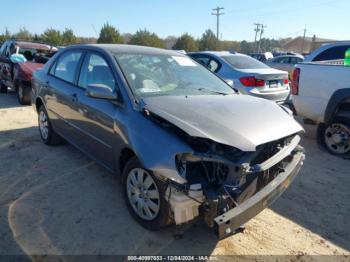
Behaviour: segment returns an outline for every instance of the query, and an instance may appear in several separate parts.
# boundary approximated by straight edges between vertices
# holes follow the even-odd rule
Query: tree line
[[[151,32],[146,29],[139,30],[134,34],[126,34],[122,35],[117,28],[106,22],[101,29],[98,38],[77,37],[74,33],[72,29],[68,28],[62,31],[51,28],[46,29],[41,35],[33,34],[24,27],[19,30],[19,32],[12,34],[6,29],[4,33],[0,34],[0,43],[11,38],[29,41],[44,42],[56,46],[64,46],[85,43],[110,43],[119,44],[117,43],[127,44],[149,46],[163,48],[171,48],[175,50],[184,50],[188,52],[194,51],[217,50],[235,51],[245,53],[252,53],[257,48],[253,42],[241,41],[222,41],[217,39],[213,31],[209,29],[205,31],[199,39],[196,39],[186,32],[179,37],[169,37],[165,39],[160,38],[157,34]],[[261,50],[266,51],[272,51],[279,48],[281,44],[281,41],[272,39],[263,38],[260,43]]]

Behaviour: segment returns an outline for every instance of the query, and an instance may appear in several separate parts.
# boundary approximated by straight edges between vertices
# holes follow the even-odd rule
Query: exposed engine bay
[[[179,173],[187,179],[189,185],[177,187],[177,193],[181,192],[191,199],[192,209],[199,209],[199,212],[195,211],[186,218],[175,220],[177,224],[183,223],[187,219],[192,220],[196,214],[202,215],[206,223],[212,228],[215,224],[215,218],[238,206],[258,192],[278,176],[291,161],[296,150],[300,150],[300,146],[296,146],[300,139],[299,135],[294,135],[259,146],[255,152],[244,152],[238,149],[228,146],[220,144],[204,139],[191,139],[190,144],[196,153],[192,155],[178,155],[176,161]],[[285,155],[282,160],[268,168],[261,168],[260,164],[268,161],[279,153],[282,149],[292,147],[290,153]],[[184,214],[188,214],[187,210]]]

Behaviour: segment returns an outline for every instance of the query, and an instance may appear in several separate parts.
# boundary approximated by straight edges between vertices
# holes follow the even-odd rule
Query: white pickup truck
[[[341,156],[346,157],[350,156],[350,66],[344,66],[344,60],[331,60],[333,61],[314,62],[297,64],[292,75],[292,101],[297,114],[307,120],[318,125],[318,140],[330,153]]]

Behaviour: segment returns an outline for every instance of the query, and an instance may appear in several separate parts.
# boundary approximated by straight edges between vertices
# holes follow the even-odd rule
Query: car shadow
[[[52,147],[44,145],[41,141],[36,127],[15,130],[11,133],[7,130],[6,137],[0,144],[0,170],[7,170],[0,176],[0,219],[2,231],[7,233],[3,240],[0,239],[1,252],[16,254],[38,255],[42,254],[77,255],[152,254],[164,254],[179,255],[194,254],[207,255],[211,254],[216,245],[218,240],[210,229],[201,222],[181,227],[173,227],[157,232],[151,232],[138,225],[130,216],[124,203],[119,177],[109,173],[68,144]]]
[[[308,150],[306,153],[306,159],[299,175],[284,194],[271,206],[272,210],[319,235],[337,245],[349,251],[350,249],[350,228],[348,220],[350,216],[350,194],[348,188],[350,184],[350,161],[333,156],[322,150],[316,145],[310,145],[315,142],[315,127],[307,127],[309,133],[304,138],[302,142]]]
[[[12,108],[19,107],[25,107],[22,105],[18,103],[17,97],[15,92],[11,90],[8,90],[8,93],[0,93],[0,101],[1,101],[0,105],[0,109]]]

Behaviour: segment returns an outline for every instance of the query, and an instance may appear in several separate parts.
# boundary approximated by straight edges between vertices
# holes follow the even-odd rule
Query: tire
[[[29,87],[24,86],[20,83],[19,83],[16,90],[18,102],[22,105],[30,105],[31,103],[30,91],[31,91]]]
[[[6,87],[3,83],[0,83],[0,93],[7,93],[8,91],[7,85]]]
[[[169,203],[165,199],[166,185],[155,177],[152,173],[144,168],[136,157],[132,157],[127,163],[122,174],[123,194],[128,210],[131,215],[140,225],[149,230],[156,231],[172,223]],[[143,178],[141,185],[138,179],[141,173]],[[148,189],[146,185],[150,185]]]
[[[331,154],[346,158],[350,157],[350,120],[345,118],[334,118],[329,125],[324,124],[320,124],[317,129],[317,139],[321,146],[322,146]]]
[[[42,105],[41,105],[38,112],[38,120],[39,132],[42,140],[45,144],[50,145],[57,145],[62,143],[63,141],[61,137],[53,130],[51,123],[46,110],[44,106]]]

